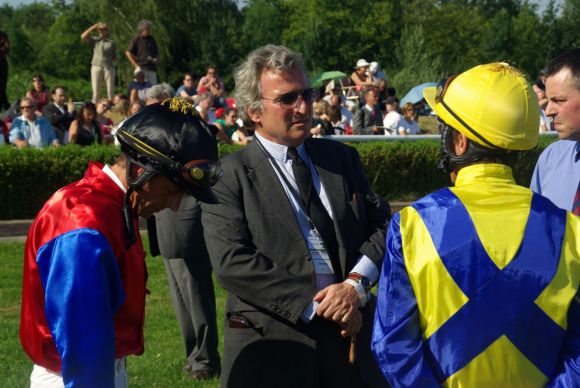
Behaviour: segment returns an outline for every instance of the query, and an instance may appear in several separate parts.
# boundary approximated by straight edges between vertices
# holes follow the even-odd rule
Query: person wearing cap
[[[158,52],[158,47],[155,39],[151,34],[153,24],[151,21],[143,19],[138,22],[138,34],[134,37],[125,53],[127,58],[135,70],[142,70],[146,81],[154,85],[158,82],[157,78]]]
[[[228,292],[225,315],[222,387],[384,387],[386,383],[370,352],[370,330],[372,323],[373,302],[366,293],[376,279],[384,252],[385,232],[390,211],[388,205],[372,192],[356,150],[337,141],[309,138],[316,90],[309,87],[301,55],[283,46],[267,45],[253,51],[235,71],[235,97],[244,125],[256,130],[252,142],[241,150],[222,159],[224,175],[214,188],[218,203],[202,205],[202,219],[207,247],[217,279]],[[353,347],[353,337],[356,343],[356,361]]]
[[[399,122],[402,117],[398,111],[399,99],[395,96],[388,96],[385,101],[386,111],[387,112],[383,120],[384,134],[387,135],[398,135]]]
[[[547,68],[546,91],[548,102],[546,109],[546,115],[552,118],[554,128],[558,133],[560,140],[549,145],[541,154],[534,171],[531,184],[532,190],[547,197],[562,209],[572,211],[575,215],[580,215],[580,48],[575,48],[562,53],[551,61]]]
[[[425,98],[444,124],[441,140],[441,166],[450,176],[455,187],[442,189],[423,198],[395,214],[388,227],[387,248],[379,282],[372,347],[381,369],[393,387],[442,386],[493,387],[502,386],[539,387],[577,387],[580,380],[580,243],[580,219],[555,206],[547,199],[515,183],[512,170],[518,153],[536,148],[538,136],[539,107],[530,85],[518,70],[504,63],[492,63],[475,67],[424,91]]]
[[[93,54],[91,66],[92,103],[97,104],[99,97],[99,91],[103,80],[106,87],[107,95],[108,100],[112,100],[114,95],[115,77],[115,72],[114,63],[117,59],[116,46],[116,42],[108,38],[108,24],[103,22],[99,22],[86,29],[81,35],[81,40],[90,46],[93,50]],[[92,31],[98,31],[98,37],[91,37]]]
[[[373,77],[369,70],[371,64],[364,59],[359,59],[355,67],[355,71],[351,75],[351,79],[354,84],[359,87],[372,86],[373,84]]]
[[[122,153],[111,166],[91,162],[82,179],[60,189],[46,202],[31,226],[25,245],[20,340],[24,349],[34,364],[31,376],[31,387],[63,386],[126,387],[128,383],[125,365],[125,356],[142,354],[144,349],[143,327],[147,276],[144,251],[139,233],[137,217],[148,217],[165,208],[178,209],[184,194],[193,195],[201,201],[215,200],[210,188],[220,175],[216,142],[205,124],[197,117],[193,108],[178,101],[167,101],[147,107],[124,121],[117,133]]]

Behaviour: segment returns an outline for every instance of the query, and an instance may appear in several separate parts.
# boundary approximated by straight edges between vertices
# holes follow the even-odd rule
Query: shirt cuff
[[[316,315],[316,310],[319,304],[318,302],[314,301],[312,301],[306,308],[301,315],[301,318],[304,322],[309,323]]]
[[[353,268],[349,273],[357,273],[365,277],[369,280],[370,284],[373,285],[377,281],[379,274],[378,268],[372,260],[365,255],[362,255],[357,264]]]

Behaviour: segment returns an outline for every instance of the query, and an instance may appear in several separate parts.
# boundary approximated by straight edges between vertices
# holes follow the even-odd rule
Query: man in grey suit
[[[160,212],[155,215],[159,248],[164,260],[172,301],[184,342],[187,360],[184,369],[193,380],[205,380],[219,375],[220,361],[218,350],[218,336],[216,318],[216,308],[211,265],[203,235],[203,228],[201,222],[201,210],[198,199],[189,196],[183,198],[179,210],[175,212],[169,209]]]
[[[379,97],[378,90],[374,87],[366,87],[364,94],[365,100],[365,105],[356,112],[353,118],[353,135],[378,135],[383,134],[384,131],[382,127],[383,121],[382,113],[377,104]]]
[[[222,159],[223,176],[214,188],[218,204],[203,204],[202,217],[207,246],[217,278],[227,291],[222,386],[229,387],[344,387],[387,386],[370,352],[370,331],[372,327],[373,304],[368,291],[377,278],[385,250],[385,229],[390,213],[388,206],[372,193],[356,150],[335,141],[324,139],[309,139],[315,90],[309,87],[300,55],[282,46],[267,45],[252,52],[235,72],[236,101],[245,124],[256,129],[254,141],[242,150]],[[349,353],[356,338],[356,361]]]

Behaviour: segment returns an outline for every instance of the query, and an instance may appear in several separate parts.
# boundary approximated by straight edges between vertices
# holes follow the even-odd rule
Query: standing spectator
[[[71,124],[69,131],[69,135],[68,142],[71,144],[77,144],[83,146],[91,145],[95,143],[102,144],[103,140],[103,136],[101,131],[101,127],[99,123],[96,119],[97,115],[95,105],[91,102],[85,102],[82,107],[77,118]]]
[[[8,68],[7,56],[10,50],[10,44],[8,36],[4,31],[0,31],[0,111],[7,110],[10,106],[6,91],[7,84]]]
[[[129,61],[133,66],[136,72],[139,69],[143,70],[146,81],[153,85],[158,84],[156,69],[157,71],[158,57],[158,49],[156,41],[151,34],[153,24],[148,20],[141,20],[138,24],[138,34],[134,37],[125,53]]]
[[[32,79],[32,88],[26,92],[26,97],[30,98],[34,101],[36,108],[36,113],[41,114],[43,107],[49,103],[48,94],[48,89],[45,84],[43,77],[39,74],[35,74]]]
[[[193,102],[192,97],[198,93],[194,85],[194,81],[192,75],[189,73],[185,73],[182,85],[176,90],[175,96],[179,97],[189,102]]]
[[[202,199],[211,197],[210,187],[217,178],[210,172],[216,170],[217,154],[216,143],[207,130],[190,111],[184,112],[156,103],[126,121],[119,131],[121,154],[111,166],[91,162],[82,179],[61,189],[47,201],[30,228],[25,249],[20,340],[24,349],[34,364],[31,380],[31,387],[105,387],[127,388],[128,382],[125,356],[142,354],[144,350],[143,329],[145,308],[147,273],[144,250],[138,228],[138,216],[146,218],[165,208],[178,209],[185,193]],[[202,182],[196,180],[189,163],[201,160],[207,163],[197,167],[207,179]]]
[[[546,113],[553,120],[554,128],[558,133],[560,140],[549,145],[541,154],[534,171],[531,184],[531,189],[540,194],[547,197],[560,208],[572,211],[575,215],[580,215],[580,58],[580,48],[574,48],[559,55],[550,62],[547,69],[546,90],[548,101]]]
[[[106,86],[108,100],[112,100],[114,95],[115,77],[115,72],[114,63],[117,59],[116,43],[108,38],[108,24],[100,22],[90,27],[81,34],[81,40],[88,44],[93,50],[93,55],[91,65],[92,102],[96,104],[99,97],[99,92],[103,80]],[[98,37],[89,35],[96,30],[98,31]]]
[[[96,119],[100,126],[102,135],[103,137],[103,141],[105,144],[109,144],[113,141],[113,137],[111,132],[113,127],[113,123],[111,119],[104,115],[109,111],[110,107],[110,103],[107,98],[100,99],[96,105],[96,112],[97,114]]]
[[[56,86],[52,91],[51,98],[52,96],[52,102],[48,104],[42,109],[42,113],[45,118],[49,120],[59,140],[60,144],[66,144],[68,140],[68,132],[70,125],[74,119],[76,113],[74,104],[70,98],[69,99],[66,105],[65,104],[66,97],[65,90],[62,86]]]
[[[50,145],[56,146],[60,145],[58,139],[49,121],[43,117],[36,114],[34,100],[28,97],[24,97],[20,102],[21,116],[17,117],[13,120],[9,136],[10,143],[19,148],[31,147],[40,148],[46,147]]]
[[[398,133],[399,123],[401,119],[401,115],[398,111],[399,99],[394,96],[390,96],[385,100],[386,110],[387,112],[383,120],[384,134],[387,135],[397,135]]]
[[[209,91],[213,95],[214,99],[214,105],[218,105],[221,106],[225,105],[225,90],[224,85],[220,77],[218,76],[216,66],[209,66],[206,75],[201,78],[198,84],[197,89],[200,93],[204,90]]]
[[[364,93],[366,104],[354,114],[353,123],[353,135],[379,135],[383,133],[382,127],[382,114],[378,106],[378,93],[375,87],[367,87]]]
[[[144,71],[140,68],[136,68],[134,72],[135,79],[129,83],[128,87],[128,91],[129,101],[132,103],[136,101],[140,101],[141,103],[145,103],[146,99],[146,93],[149,88],[153,86],[148,80],[147,82]]]
[[[397,130],[400,135],[415,135],[420,134],[421,131],[418,123],[415,119],[415,107],[412,103],[408,102],[404,106],[402,110],[402,116],[399,122]]]
[[[241,150],[222,158],[223,176],[213,189],[217,198],[216,204],[202,204],[202,218],[206,242],[216,277],[228,292],[224,332],[222,387],[386,387],[370,351],[370,333],[373,311],[372,303],[368,304],[365,289],[369,289],[378,273],[385,250],[385,230],[389,214],[388,206],[373,194],[355,149],[333,140],[309,138],[314,90],[310,88],[300,55],[283,46],[266,45],[252,52],[235,72],[236,100],[244,121],[256,129],[253,141]],[[348,364],[351,335],[359,332],[357,359],[354,365]]]

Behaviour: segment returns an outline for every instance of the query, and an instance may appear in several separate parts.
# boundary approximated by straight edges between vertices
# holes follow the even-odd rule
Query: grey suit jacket
[[[183,197],[179,210],[175,212],[169,208],[155,214],[158,243],[160,251],[163,257],[168,259],[173,258],[186,258],[208,255],[207,250],[203,235],[203,230],[201,222],[201,208],[198,200],[191,196],[187,195]]]
[[[202,218],[207,246],[217,279],[228,291],[226,314],[242,314],[252,324],[249,330],[230,329],[226,320],[223,379],[225,385],[232,386],[228,381],[228,368],[234,368],[239,360],[262,354],[261,360],[269,358],[266,340],[276,342],[276,357],[292,357],[298,354],[305,360],[300,371],[292,371],[294,377],[301,376],[308,382],[315,363],[308,351],[316,348],[316,336],[309,332],[308,325],[302,322],[301,315],[317,291],[314,272],[309,251],[290,203],[268,159],[255,142],[241,150],[222,159],[224,174],[214,188],[219,204],[203,204]],[[367,255],[380,269],[385,248],[385,232],[390,213],[388,205],[374,195],[366,178],[357,151],[351,147],[326,139],[308,139],[305,144],[310,158],[317,170],[332,207],[342,273],[348,274],[363,253]]]
[[[358,135],[373,135],[373,127],[383,125],[382,113],[375,105],[374,110],[374,115],[370,112],[364,106],[355,113],[353,120],[353,134]]]

